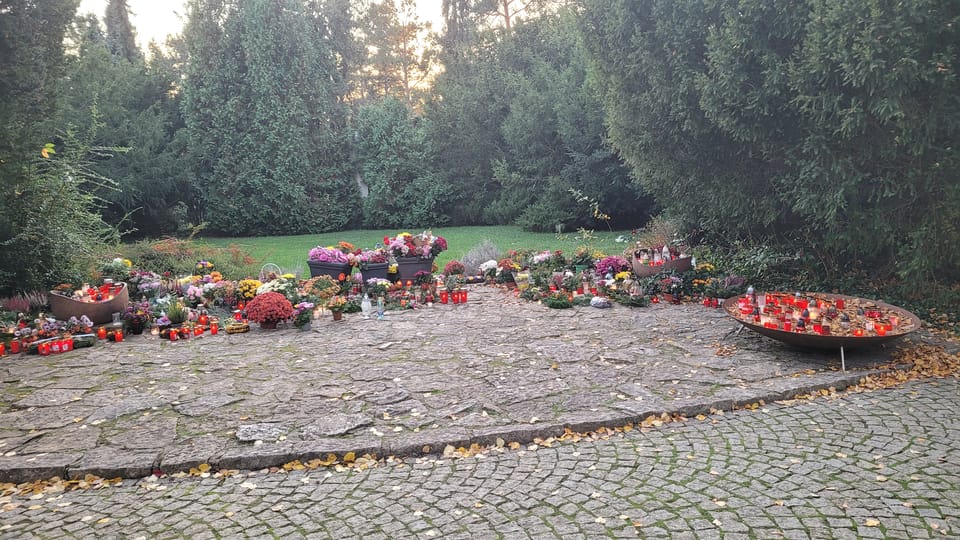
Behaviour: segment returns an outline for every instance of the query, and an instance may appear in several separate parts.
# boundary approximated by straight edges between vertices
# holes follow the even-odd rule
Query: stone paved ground
[[[158,468],[168,473],[207,462],[217,469],[252,469],[334,453],[409,455],[472,443],[491,444],[498,438],[524,442],[561,434],[565,427],[584,432],[602,425],[621,425],[664,411],[694,414],[764,399],[768,401],[828,385],[840,388],[860,378],[870,367],[890,360],[888,348],[847,354],[848,374],[840,373],[837,353],[801,353],[747,331],[730,335],[738,325],[719,311],[695,305],[631,308],[554,310],[518,301],[496,288],[472,288],[468,304],[389,314],[385,322],[348,315],[345,321],[320,320],[309,333],[292,329],[206,337],[173,343],[145,335],[50,357],[20,355],[0,362],[0,481],[21,481],[52,476],[143,477]],[[730,355],[717,355],[721,341]]]
[[[960,419],[960,380],[913,382],[901,388],[789,405],[777,404],[641,431],[637,430],[601,440],[499,451],[464,459],[415,458],[365,471],[324,469],[288,473],[242,472],[229,478],[153,478],[125,481],[121,487],[6,499],[0,515],[0,535],[4,538],[348,538],[378,539],[397,538],[652,538],[656,537],[726,539],[960,538]]]

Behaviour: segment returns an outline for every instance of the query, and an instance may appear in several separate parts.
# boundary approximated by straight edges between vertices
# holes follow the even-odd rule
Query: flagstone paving
[[[847,353],[848,373],[841,373],[836,352],[799,352],[747,331],[735,335],[736,323],[721,312],[698,305],[655,305],[645,308],[555,310],[517,300],[502,290],[482,286],[471,289],[469,303],[387,314],[386,320],[363,320],[359,314],[348,314],[343,321],[317,320],[309,332],[287,329],[205,337],[173,342],[146,335],[48,357],[19,355],[0,360],[0,481],[22,481],[53,476],[141,477],[158,470],[169,473],[208,463],[216,469],[254,469],[325,455],[329,452],[403,456],[437,452],[447,445],[492,444],[497,438],[522,442],[559,435],[568,427],[577,432],[635,422],[653,413],[676,412],[692,415],[760,400],[771,401],[825,387],[843,388],[890,359],[890,348]]]
[[[525,446],[517,450],[492,448],[487,454],[463,459],[410,458],[371,469],[322,469],[290,472],[242,471],[232,476],[126,479],[119,487],[7,497],[0,500],[0,538],[154,538],[481,539],[694,538],[717,539],[960,538],[960,424],[960,380],[913,382],[900,388],[786,405],[779,403],[651,429],[617,434],[604,439]]]

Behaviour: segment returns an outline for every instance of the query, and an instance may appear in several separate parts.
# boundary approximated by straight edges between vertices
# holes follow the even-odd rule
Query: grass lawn
[[[484,240],[489,240],[503,253],[513,249],[536,250],[562,250],[566,253],[572,253],[581,245],[610,254],[620,254],[628,244],[614,241],[619,236],[629,237],[629,231],[597,232],[589,234],[587,238],[576,232],[559,236],[553,233],[531,233],[514,226],[476,226],[472,227],[452,227],[433,229],[433,233],[447,239],[449,248],[438,257],[437,262],[440,267],[450,260],[458,259]],[[420,230],[399,231],[395,230],[355,230],[296,236],[234,238],[202,238],[199,242],[221,247],[236,245],[254,257],[261,264],[272,263],[289,272],[308,274],[306,263],[309,250],[318,245],[332,245],[342,240],[360,247],[371,248],[378,243],[382,243],[384,236],[394,236],[399,232],[418,234]]]

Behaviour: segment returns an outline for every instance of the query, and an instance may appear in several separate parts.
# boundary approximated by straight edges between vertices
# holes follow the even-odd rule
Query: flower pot
[[[312,261],[308,261],[308,265],[311,273],[311,277],[328,276],[337,279],[341,273],[349,276],[351,272],[351,268],[349,264],[345,263],[322,262]]]
[[[261,329],[276,329],[278,324],[278,321],[274,320],[266,320],[259,323]]]
[[[142,334],[144,330],[144,325],[140,324],[134,324],[128,323],[127,327],[127,331],[131,334],[138,335]]]
[[[365,282],[370,279],[378,278],[379,279],[387,279],[389,267],[389,263],[368,263],[367,268],[361,271],[363,278]]]
[[[299,329],[304,332],[309,331],[312,329],[312,325],[310,321],[305,324],[301,325]]]
[[[339,311],[334,311],[332,312],[333,320],[336,321],[341,321],[343,316],[343,313]]]
[[[412,257],[397,257],[398,279],[402,281],[411,280],[417,272],[422,271],[431,272],[433,263],[433,257],[428,258]]]

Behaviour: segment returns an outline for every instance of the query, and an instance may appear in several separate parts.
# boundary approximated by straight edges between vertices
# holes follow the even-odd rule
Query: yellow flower
[[[618,273],[614,276],[615,280],[622,280],[626,279],[630,277],[630,272],[628,271],[623,271]]]
[[[285,279],[295,279],[295,275],[291,273],[286,273],[281,276],[281,277]]]
[[[388,273],[396,273],[398,270],[398,266],[395,262],[394,264],[391,264],[388,269]]]
[[[128,267],[132,267],[132,261],[128,259],[123,259],[123,263]]]

